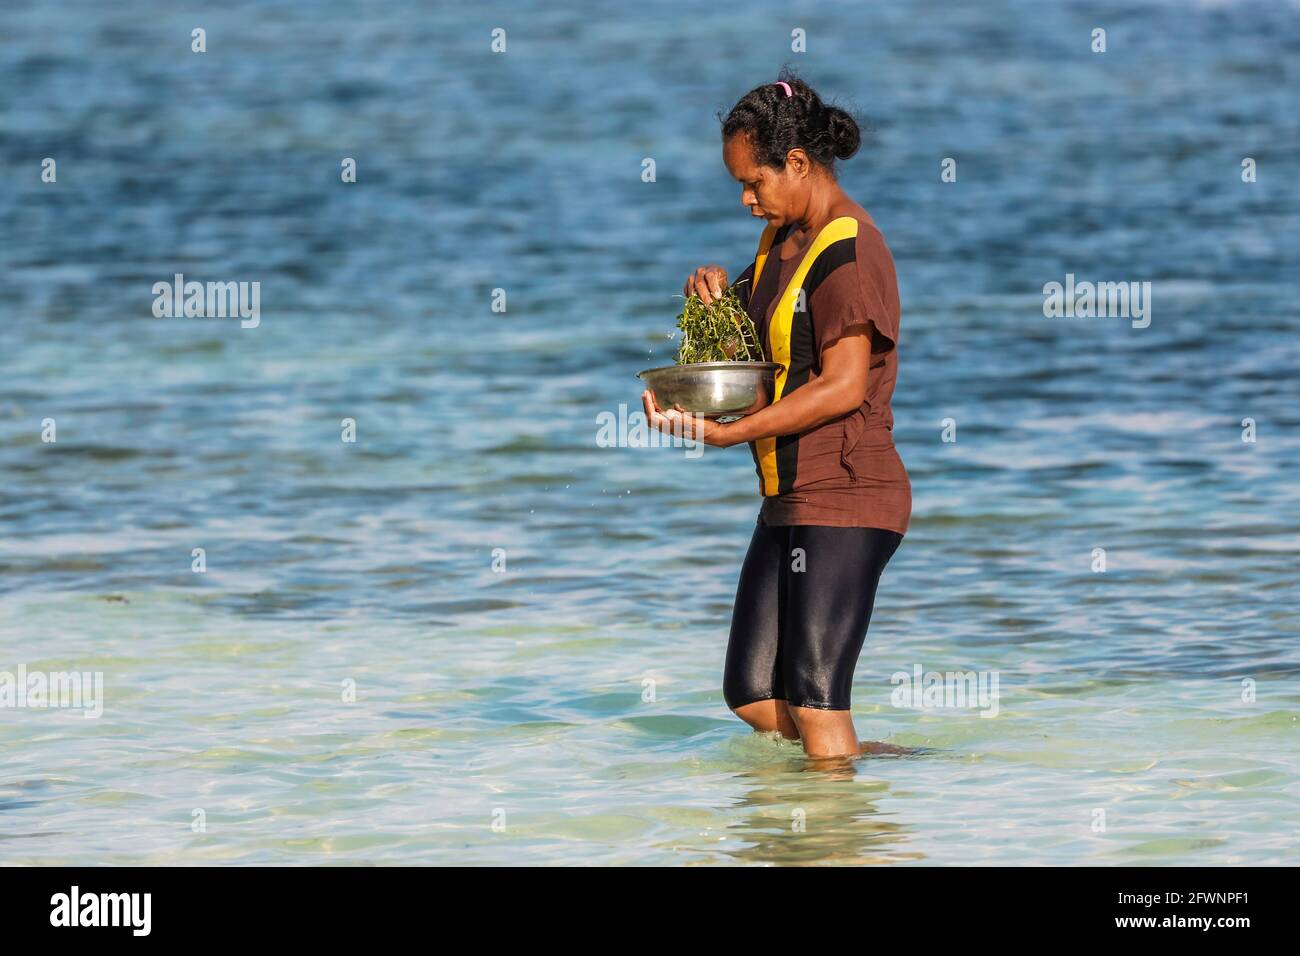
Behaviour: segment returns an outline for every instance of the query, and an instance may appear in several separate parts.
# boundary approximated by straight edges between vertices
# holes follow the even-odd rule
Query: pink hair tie
[[[792,92],[791,88],[787,82],[783,81],[777,81],[775,85],[779,85],[783,87],[785,91],[787,98],[792,97]]]

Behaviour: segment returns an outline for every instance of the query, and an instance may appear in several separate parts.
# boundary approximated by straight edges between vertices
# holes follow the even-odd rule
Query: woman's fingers
[[[686,431],[686,420],[688,413],[678,403],[674,403],[674,407],[666,411],[660,408],[651,390],[647,389],[642,392],[643,405],[645,409],[647,421],[651,427],[676,435],[683,434],[687,437],[692,437]]]
[[[672,411],[666,412],[659,406],[652,390],[646,389],[642,396],[648,422],[654,427],[658,427],[672,416]]]
[[[690,295],[699,294],[698,285],[702,277],[704,267],[700,267],[689,276],[684,287],[684,293],[688,298]]]
[[[693,292],[701,298],[705,305],[710,305],[713,299],[708,280],[701,269],[695,276]]]
[[[709,282],[712,295],[715,298],[719,297],[727,286],[727,276],[726,271],[719,266],[712,266],[707,268],[707,277]]]
[[[711,305],[714,299],[720,296],[727,283],[727,276],[725,270],[715,265],[699,267],[688,279],[683,293],[688,296],[692,294],[698,295],[706,305]]]

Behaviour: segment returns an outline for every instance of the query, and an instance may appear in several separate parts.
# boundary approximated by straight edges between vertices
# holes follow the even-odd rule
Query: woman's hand
[[[698,295],[707,307],[730,286],[725,268],[717,265],[707,265],[699,267],[688,279],[684,287],[684,294],[689,297],[693,293]],[[741,345],[738,337],[729,344],[721,344],[722,349],[728,360],[732,360]],[[738,329],[742,327],[741,319],[736,316],[736,324]]]
[[[730,437],[728,431],[730,424],[723,424],[703,416],[688,412],[677,403],[672,409],[664,410],[660,408],[652,391],[648,388],[641,393],[647,421],[650,426],[668,434],[718,447],[728,447],[735,443]]]
[[[714,298],[721,294],[729,285],[727,274],[724,268],[715,264],[700,266],[687,280],[684,287],[684,295],[688,297],[692,294],[698,294],[706,306],[712,304]]]

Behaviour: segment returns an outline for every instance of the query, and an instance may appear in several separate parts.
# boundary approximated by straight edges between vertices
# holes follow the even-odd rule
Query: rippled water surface
[[[889,3],[792,9],[766,0],[732,10],[666,3],[623,5],[598,17],[568,4],[451,5],[239,2],[200,15],[171,3],[9,3],[0,12],[3,279],[0,285],[0,670],[103,672],[104,714],[0,708],[0,863],[726,863],[1295,864],[1300,840],[1298,631],[1300,275],[1300,9],[1283,3]],[[703,261],[743,268],[759,233],[721,163],[715,114],[788,61],[875,126],[841,181],[880,223],[897,261],[904,307],[894,436],[915,490],[912,527],[883,581],[853,690],[859,736],[926,750],[834,768],[810,766],[797,744],[746,733],[721,700],[720,679],[731,601],[759,500],[749,451],[599,447],[596,415],[638,405],[636,370],[668,362],[681,279]],[[192,279],[261,282],[261,322],[151,317],[152,285],[179,272]],[[1043,317],[1042,286],[1069,273],[1091,281],[1151,281],[1152,321]],[[893,707],[890,675],[914,669],[997,673],[998,711]],[[807,30],[808,53],[788,53],[792,28]],[[958,182],[939,182],[942,158],[958,159]],[[208,53],[189,52],[194,27],[206,28]],[[42,158],[57,160],[57,184],[40,182]],[[339,181],[342,158],[357,160],[357,183]],[[496,26],[507,29],[507,53],[488,51]],[[1107,53],[1088,49],[1096,26],[1107,27]],[[1244,157],[1257,161],[1258,182],[1241,182]],[[342,419],[356,420],[357,442],[340,441]]]

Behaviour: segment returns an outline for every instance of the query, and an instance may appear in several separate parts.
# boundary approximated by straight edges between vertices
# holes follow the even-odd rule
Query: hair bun
[[[858,151],[860,144],[860,129],[853,117],[841,108],[828,106],[827,128],[833,147],[834,155],[839,159],[848,159]]]
[[[802,148],[812,161],[830,173],[833,179],[836,160],[849,158],[859,152],[861,136],[858,122],[850,112],[823,101],[816,91],[787,68],[783,68],[777,81],[765,83],[752,89],[725,115],[719,114],[724,145],[741,132],[746,134],[753,160],[759,165],[777,170],[784,170],[790,150]],[[782,83],[790,87],[788,96]]]

